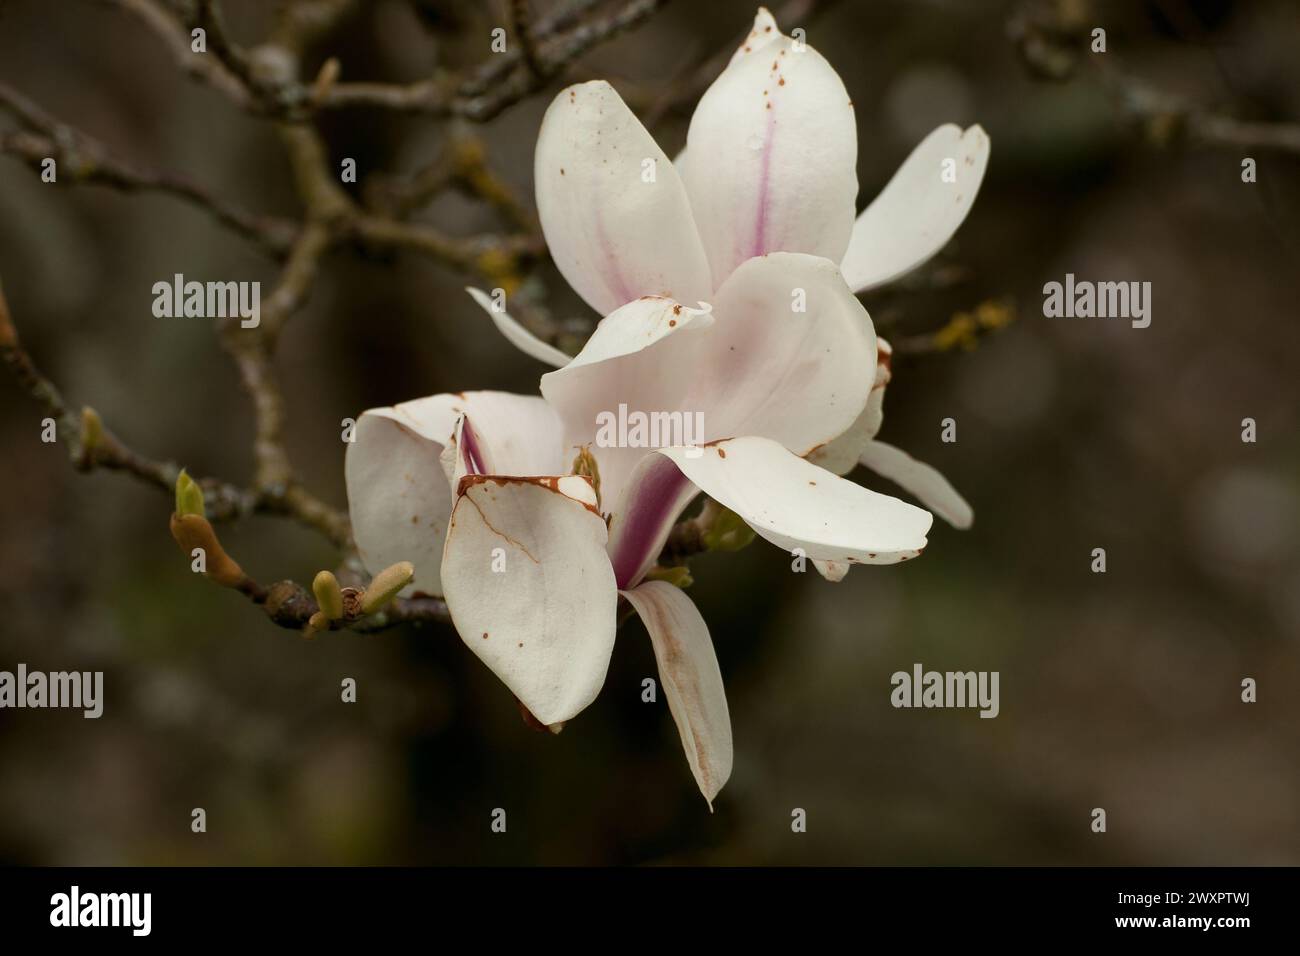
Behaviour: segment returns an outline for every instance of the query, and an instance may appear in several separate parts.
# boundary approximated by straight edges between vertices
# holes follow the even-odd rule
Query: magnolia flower
[[[545,114],[535,154],[536,204],[552,258],[570,285],[602,316],[644,294],[661,294],[683,302],[710,301],[742,262],[770,252],[803,252],[839,263],[845,281],[855,293],[881,286],[925,263],[947,243],[972,207],[988,162],[989,140],[981,127],[939,126],[918,145],[883,190],[855,219],[857,142],[853,106],[842,82],[830,64],[807,44],[782,34],[770,12],[760,7],[751,32],[695,108],[685,148],[672,164],[609,83],[594,80],[562,91]],[[936,470],[877,440],[882,394],[836,442],[812,453],[811,460],[843,476],[860,463],[911,491],[928,507],[959,528],[971,525],[972,509]],[[570,357],[534,337],[479,290],[470,290],[508,339],[531,356],[558,367]],[[788,302],[797,281],[778,291]],[[877,372],[869,366],[859,373],[868,378]]]
[[[558,369],[541,377],[541,398],[493,392],[445,394],[363,413],[347,453],[346,476],[356,543],[367,569],[411,560],[416,590],[444,595],[460,636],[539,721],[557,728],[591,703],[603,684],[615,637],[619,595],[639,614],[652,640],[662,685],[695,778],[709,804],[730,775],[733,745],[724,689],[706,624],[688,596],[670,583],[646,579],[681,511],[702,491],[779,547],[807,556],[833,581],[855,563],[890,564],[921,554],[932,519],[928,512],[838,477],[861,458],[926,499],[941,498],[950,519],[969,521],[969,509],[935,471],[876,441],[890,354],[852,290],[887,280],[926,259],[946,241],[969,207],[988,152],[982,131],[936,130],[854,226],[855,136],[851,106],[837,75],[817,53],[780,34],[764,9],[751,35],[698,106],[679,174],[607,83],[587,83],[563,91],[546,114],[536,151],[537,200],[544,232],[562,274],[605,319],[573,359],[536,339],[476,290],[471,290],[512,342]],[[619,407],[698,413],[705,426],[702,446],[603,447],[595,443],[598,417]],[[958,186],[940,183],[941,157],[957,159]]]

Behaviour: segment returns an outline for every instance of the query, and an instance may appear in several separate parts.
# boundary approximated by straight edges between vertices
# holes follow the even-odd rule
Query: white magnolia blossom
[[[663,688],[695,778],[710,804],[731,773],[731,730],[722,680],[705,621],[683,590],[647,577],[681,512],[702,490],[778,547],[807,556],[828,579],[838,580],[856,563],[889,564],[921,554],[932,519],[929,512],[841,478],[859,461],[901,485],[958,527],[971,523],[971,509],[934,469],[877,440],[890,351],[853,293],[893,279],[929,258],[949,240],[972,203],[987,161],[988,141],[982,130],[941,126],[917,148],[878,198],[854,221],[856,137],[852,106],[838,75],[816,51],[780,33],[767,10],[760,10],[752,32],[697,107],[683,154],[672,164],[608,84],[593,81],[563,90],[545,115],[536,150],[536,201],[551,255],[568,281],[605,318],[573,359],[532,336],[478,290],[470,290],[513,344],[557,369],[541,377],[541,398],[494,392],[444,394],[363,413],[348,451],[345,472],[356,543],[367,569],[407,560],[415,564],[414,590],[444,595],[461,638],[540,721],[556,727],[592,703],[604,681],[614,641],[619,594],[637,611],[651,636]],[[700,413],[703,446],[601,447],[595,442],[598,416],[622,406],[643,411]],[[572,462],[586,448],[598,464],[599,490]],[[945,160],[955,160],[956,183],[940,177]]]

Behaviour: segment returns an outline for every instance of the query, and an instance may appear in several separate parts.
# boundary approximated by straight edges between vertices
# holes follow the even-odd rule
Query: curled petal
[[[539,396],[524,396],[503,392],[468,392],[461,394],[453,409],[469,422],[474,464],[466,469],[472,473],[505,474],[519,476],[538,476],[562,474],[568,471],[563,445],[563,425],[555,410]]]
[[[929,513],[897,499],[871,491],[808,463],[769,439],[746,437],[713,443],[696,459],[681,448],[662,449],[659,453],[671,459],[691,481],[716,501],[740,515],[758,534],[787,551],[801,550],[809,559],[849,563],[889,564],[915,557],[924,549],[932,517]]]
[[[455,473],[455,458],[443,453],[457,444],[459,420],[472,415],[479,465],[466,470],[491,470],[523,475],[563,473],[562,425],[552,409],[539,397],[487,391],[436,395],[391,407],[371,409],[361,415],[346,453],[345,474],[353,533],[363,565],[371,574],[400,561],[410,561],[417,569],[410,590],[442,594],[439,570],[454,495],[448,479]]]
[[[604,681],[614,640],[617,593],[606,550],[607,528],[595,508],[595,494],[587,478],[518,478],[472,475],[463,477],[450,521],[441,574],[449,610],[463,642],[494,672],[537,719],[548,726],[569,720],[593,701]]]
[[[351,522],[358,553],[365,568],[373,573],[400,561],[411,561],[416,571],[410,588],[433,594],[442,594],[439,570],[451,504],[450,490],[438,459],[455,425],[461,396],[439,395],[393,407],[367,410],[360,417],[346,452],[345,474]]]
[[[543,119],[535,155],[536,196],[542,228],[555,263],[570,285],[603,316],[644,294],[659,294],[690,302],[707,298],[712,288],[709,268],[687,195],[676,169],[608,82],[594,81],[566,88],[556,97]]]
[[[919,266],[940,250],[952,237],[972,207],[987,166],[990,146],[988,137],[978,124],[964,131],[952,123],[935,130],[917,146],[876,199],[857,218],[843,263],[844,278],[856,292],[882,285]],[[951,159],[956,181],[946,181],[944,173]]]
[[[973,509],[941,473],[933,467],[917,460],[894,446],[876,440],[868,443],[861,456],[860,463],[915,495],[922,504],[956,528],[966,530],[973,524]]]
[[[651,581],[622,593],[637,611],[650,636],[663,688],[694,777],[709,806],[730,776],[734,759],[730,718],[722,678],[707,625],[692,601],[682,590],[665,582]]]
[[[466,286],[466,290],[479,306],[484,309],[505,338],[527,355],[553,367],[562,367],[570,361],[570,356],[551,345],[539,339],[506,312],[504,308],[498,310],[489,296],[479,289]]]
[[[886,388],[891,378],[892,348],[886,340],[877,337],[877,365],[874,380],[866,405],[861,413],[848,430],[806,456],[810,462],[837,475],[845,475],[856,466],[865,448],[879,431],[883,423],[883,404]]]
[[[856,196],[856,129],[852,104],[840,78],[822,56],[805,44],[781,35],[748,53],[741,52],[701,98],[691,121],[681,171],[712,270],[713,284],[717,287],[743,261],[775,250],[820,255],[838,263],[848,246]]]

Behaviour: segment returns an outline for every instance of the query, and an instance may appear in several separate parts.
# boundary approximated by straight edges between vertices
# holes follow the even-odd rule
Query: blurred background
[[[692,594],[710,626],[728,689],[736,767],[711,816],[694,785],[666,705],[640,702],[641,679],[656,674],[650,644],[635,618],[621,629],[605,691],[556,738],[524,727],[511,696],[446,626],[329,634],[309,643],[275,626],[240,596],[195,578],[167,532],[168,498],[122,474],[74,472],[63,446],[40,443],[41,408],[6,375],[0,379],[0,604],[0,668],[104,670],[106,707],[96,722],[75,711],[0,710],[0,861],[48,864],[1300,864],[1300,331],[1300,154],[1200,142],[1157,118],[1140,121],[1086,49],[1087,29],[1106,28],[1108,67],[1203,109],[1267,123],[1300,120],[1300,7],[1291,1],[842,2],[797,4],[809,40],[839,71],[858,109],[860,206],[870,200],[920,139],[941,122],[982,123],[994,147],[975,209],[937,263],[901,286],[863,296],[884,335],[917,347],[896,357],[881,436],[940,468],[975,506],[976,525],[963,534],[937,522],[923,561],[857,570],[834,586],[761,541],[742,552],[696,558]],[[242,484],[251,480],[253,415],[210,321],[155,319],[151,284],[173,276],[274,280],[276,263],[202,212],[166,196],[42,181],[20,159],[0,154],[0,276],[26,348],[75,405],[91,404],[130,446]],[[286,391],[290,452],[307,485],[336,507],[345,506],[339,421],[368,407],[469,387],[532,392],[543,367],[512,349],[462,290],[467,276],[416,254],[358,255],[339,250],[285,332],[275,362]],[[297,218],[289,167],[272,127],[182,74],[155,35],[111,5],[80,0],[0,1],[0,79],[133,162],[183,172],[249,209]],[[542,111],[566,80],[607,77],[639,111],[669,156],[683,145],[694,95],[666,104],[664,76],[686,77],[747,32],[755,4],[674,2],[491,122],[479,126],[489,168],[532,209],[532,151]],[[505,4],[426,0],[372,0],[311,47],[305,74],[337,55],[345,78],[406,82],[482,61]],[[441,119],[356,108],[321,118],[332,164],[353,156],[361,172],[411,173],[434,158],[456,128]],[[260,580],[309,579],[339,556],[320,536],[279,517],[258,517],[220,528],[224,545]],[[920,661],[929,669],[1000,671],[1001,714],[892,709],[889,676]],[[1153,283],[1153,324],[1042,318],[1042,285],[1065,276]],[[1017,320],[964,349],[928,350],[926,335],[983,302],[1007,303]],[[490,207],[448,192],[415,216],[453,236],[503,231]],[[594,318],[547,263],[529,286],[536,304],[579,331]],[[271,3],[226,0],[230,35],[250,45],[266,32]],[[358,703],[339,702],[343,678],[357,679]],[[1092,808],[1107,809],[1108,832],[1090,832]],[[944,417],[957,420],[958,443],[939,441]],[[1240,702],[1244,677],[1258,681],[1258,703]],[[1258,182],[1241,182],[1243,157],[1258,160]],[[193,807],[207,810],[207,833],[190,832]],[[507,809],[507,834],[488,828],[495,807]],[[807,833],[791,833],[792,809],[807,810]],[[1258,421],[1258,443],[1240,441],[1246,416]],[[1107,573],[1090,572],[1095,547],[1107,549]]]

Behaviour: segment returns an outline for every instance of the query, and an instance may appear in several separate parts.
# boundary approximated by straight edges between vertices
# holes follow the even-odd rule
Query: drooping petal
[[[677,170],[609,84],[601,80],[568,87],[557,96],[543,119],[535,154],[536,197],[542,228],[555,263],[570,285],[602,316],[643,295],[660,294],[690,303],[707,298],[712,289],[709,268],[687,195]]]
[[[504,308],[498,310],[490,297],[482,291],[473,287],[466,287],[466,290],[480,307],[486,311],[500,332],[515,346],[529,356],[554,367],[561,367],[568,363],[571,357],[553,346],[537,338],[506,312]]]
[[[882,285],[925,263],[949,241],[972,207],[987,165],[990,146],[988,137],[979,125],[964,130],[952,123],[935,129],[913,151],[881,193],[857,218],[843,263],[844,278],[856,292]],[[951,169],[955,175],[945,178],[945,169]]]
[[[734,759],[730,718],[722,678],[707,625],[692,601],[682,590],[664,582],[651,581],[622,593],[636,610],[649,633],[670,711],[677,726],[692,773],[711,810],[713,801],[730,776]]]
[[[505,684],[540,722],[550,725],[570,719],[594,700],[604,681],[614,641],[617,593],[606,550],[607,528],[595,508],[596,497],[589,480],[576,476],[530,479],[471,474],[462,479],[457,502],[451,516],[442,565],[442,578],[448,607],[462,640]]]
[[[913,494],[926,507],[958,529],[967,529],[973,524],[973,509],[944,476],[932,466],[917,460],[896,447],[874,439],[865,448],[860,459],[862,464]]]
[[[841,262],[852,228],[856,195],[856,129],[852,104],[840,78],[823,57],[805,43],[781,35],[746,54],[744,48],[702,97],[691,120],[681,172],[712,271],[713,284],[718,287],[744,260],[773,251],[803,252]]]
[[[808,559],[850,563],[889,564],[915,557],[924,549],[932,517],[928,512],[889,496],[878,494],[806,462],[775,442],[759,437],[744,437],[712,444],[697,458],[689,457],[682,448],[661,449],[696,486],[721,504],[739,514],[758,534],[787,551],[801,550]]]
[[[435,594],[442,594],[439,569],[451,505],[450,489],[439,465],[439,456],[455,425],[460,395],[438,395],[389,408],[370,409],[360,416],[345,456],[345,478],[354,539],[364,568],[373,573],[400,561],[411,561],[416,571],[409,589]]]

